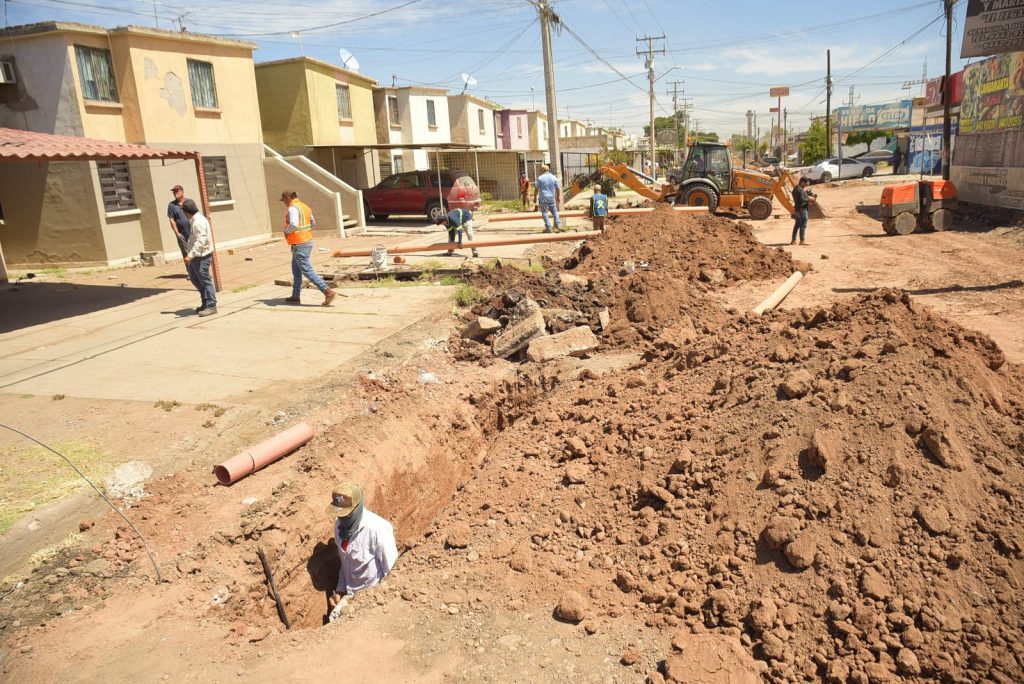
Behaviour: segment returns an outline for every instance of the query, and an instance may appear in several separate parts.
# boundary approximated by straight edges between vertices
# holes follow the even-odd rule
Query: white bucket
[[[377,245],[371,249],[371,266],[376,270],[387,270],[388,268],[387,248],[382,245]]]

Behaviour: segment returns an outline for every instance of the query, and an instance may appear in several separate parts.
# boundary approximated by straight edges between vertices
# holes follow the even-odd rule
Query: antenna
[[[461,77],[464,82],[464,87],[462,93],[465,93],[469,86],[473,86],[477,85],[478,81],[471,75],[467,73],[462,73]]]
[[[348,50],[341,48],[339,52],[342,67],[348,70],[354,71],[358,71],[360,67],[358,60]]]

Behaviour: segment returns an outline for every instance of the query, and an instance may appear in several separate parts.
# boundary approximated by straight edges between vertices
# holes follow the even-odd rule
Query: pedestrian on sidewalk
[[[602,193],[602,186],[598,184],[594,186],[593,193],[590,204],[589,213],[592,219],[593,230],[599,230],[603,233],[605,226],[605,220],[608,215],[608,196]]]
[[[792,194],[795,210],[795,222],[792,233],[791,241],[790,245],[795,245],[799,235],[800,245],[806,245],[805,236],[809,216],[808,215],[809,204],[815,200],[816,196],[813,192],[807,189],[810,183],[809,177],[804,176],[800,178],[798,185],[794,189]]]
[[[544,225],[544,233],[552,233],[552,228],[548,216],[548,212],[552,214],[555,232],[561,232],[561,224],[558,212],[558,201],[560,194],[561,182],[555,175],[551,173],[549,165],[542,165],[543,173],[537,178],[536,183],[538,198],[538,202]]]
[[[530,189],[530,183],[527,174],[523,173],[520,179],[520,192],[522,207],[524,210],[528,208]]]
[[[313,235],[312,228],[315,224],[315,218],[309,206],[299,200],[295,191],[286,189],[281,196],[281,200],[286,206],[284,233],[291,250],[293,283],[292,296],[285,299],[286,303],[301,304],[302,277],[304,276],[325,295],[322,306],[330,306],[337,295],[315,271],[311,263],[311,257],[313,245]]]
[[[900,173],[900,167],[902,163],[903,159],[903,154],[901,149],[898,144],[897,144],[892,157],[892,166],[893,170],[891,174],[896,175]]]
[[[182,209],[182,205],[185,200],[185,196],[183,188],[180,184],[175,186],[170,190],[173,194],[173,198],[168,207],[167,214],[171,228],[182,255],[183,260],[187,253],[186,247],[191,230],[189,220]]]
[[[341,564],[335,591],[328,601],[333,610],[342,599],[343,595],[348,596],[377,585],[390,572],[399,557],[392,523],[365,508],[362,489],[358,483],[344,482],[333,488],[331,502],[326,511],[334,519],[333,532]]]
[[[206,317],[217,313],[217,302],[216,293],[211,274],[211,268],[213,256],[213,247],[210,224],[207,218],[201,214],[193,199],[185,199],[180,207],[189,220],[190,227],[184,260],[189,278],[201,297],[201,305],[196,310],[199,317]]]
[[[436,225],[443,225],[447,228],[449,244],[457,242],[460,248],[462,244],[462,235],[464,230],[470,242],[475,241],[475,232],[473,222],[473,215],[471,211],[464,209],[453,209],[444,216],[437,218],[435,222]],[[478,249],[472,248],[472,257],[479,257]],[[454,253],[454,250],[449,249],[446,254],[451,257]]]

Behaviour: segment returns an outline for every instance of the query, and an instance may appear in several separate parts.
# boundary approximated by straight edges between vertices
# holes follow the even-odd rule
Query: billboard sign
[[[906,129],[911,125],[912,100],[903,100],[892,103],[877,105],[865,105],[837,108],[836,113],[843,131],[897,129]]]
[[[986,60],[968,65],[964,70],[964,92],[960,113],[960,131],[965,134],[1010,129],[1020,127],[1024,116],[1024,52],[997,55]]]
[[[963,40],[960,57],[965,58],[986,56],[1024,50],[1024,0],[968,0]]]
[[[790,89],[787,85],[783,87],[772,87],[770,90],[770,97],[776,98],[783,97],[788,97],[790,94]]]
[[[944,77],[939,77],[929,81],[926,85],[925,105],[929,107],[935,107],[943,104],[943,87]],[[953,74],[951,78],[951,106],[955,106],[961,103],[963,96],[963,80],[964,72],[960,71]]]

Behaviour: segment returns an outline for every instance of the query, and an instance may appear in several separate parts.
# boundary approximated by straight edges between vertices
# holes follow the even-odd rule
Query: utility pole
[[[652,172],[656,161],[656,139],[654,105],[655,101],[654,88],[655,77],[654,72],[654,54],[667,54],[664,48],[655,49],[655,42],[665,39],[664,33],[661,37],[644,36],[636,38],[636,42],[641,43],[646,42],[647,46],[646,50],[637,49],[636,55],[645,57],[645,66],[648,70],[649,84],[650,152],[651,156],[650,161]]]
[[[780,161],[783,167],[786,167],[788,154],[788,108],[783,109],[783,147]]]
[[[681,163],[680,146],[680,119],[679,94],[679,86],[686,82],[674,81],[670,84],[674,87],[670,93],[673,97],[673,113],[675,133],[675,152],[674,163],[677,167]],[[683,93],[686,93],[684,88]]]
[[[546,105],[548,124],[548,147],[551,167],[557,176],[561,176],[557,110],[550,28],[551,23],[560,24],[560,19],[549,6],[546,0],[539,0],[537,7],[540,17],[541,36],[542,42]]]
[[[953,7],[955,0],[944,0],[946,31],[945,77],[943,84],[943,116],[942,161],[942,180],[950,180],[951,144],[951,117],[950,113],[951,103],[951,73],[952,31]]]
[[[831,157],[831,99],[833,83],[831,73],[831,51],[827,49],[827,65],[826,88],[826,157]]]

